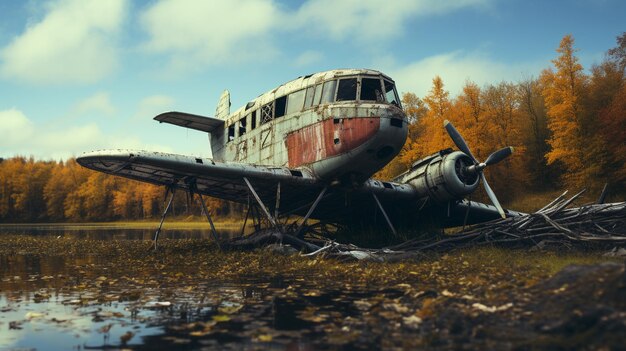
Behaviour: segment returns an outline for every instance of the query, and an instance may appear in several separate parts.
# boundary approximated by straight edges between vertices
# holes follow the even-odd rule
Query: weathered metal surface
[[[288,133],[285,141],[288,154],[288,167],[297,167],[319,161],[327,157],[339,155],[350,151],[374,136],[378,130],[380,125],[380,119],[377,117],[366,117],[362,118],[337,118],[329,119],[307,126],[295,131]]]

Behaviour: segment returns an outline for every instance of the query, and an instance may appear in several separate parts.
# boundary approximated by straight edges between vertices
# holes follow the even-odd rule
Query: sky
[[[537,77],[543,69],[549,67],[562,37],[568,33],[574,37],[578,57],[586,69],[601,62],[606,51],[616,45],[616,38],[625,31],[626,1],[620,0],[263,0],[154,0],[150,1],[110,0],[0,0],[0,158],[23,156],[44,160],[63,160],[91,150],[122,148],[159,151],[205,157],[209,156],[207,137],[205,133],[156,122],[151,119],[161,112],[180,111],[213,117],[220,93],[226,88],[231,92],[232,111],[259,95],[299,76],[336,68],[369,68],[379,70],[395,79],[399,92],[412,92],[423,98],[430,90],[434,76],[439,75],[452,96],[457,95],[467,79],[482,85]]]

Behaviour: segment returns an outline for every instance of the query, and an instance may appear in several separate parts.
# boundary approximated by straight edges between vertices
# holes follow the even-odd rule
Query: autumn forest
[[[468,80],[459,95],[453,98],[446,89],[445,82],[437,75],[432,81],[432,86],[427,96],[419,97],[412,93],[403,93],[402,102],[409,121],[409,136],[401,154],[377,174],[378,178],[391,179],[408,169],[413,162],[438,150],[455,147],[443,128],[443,120],[450,120],[463,135],[477,159],[484,160],[492,152],[504,146],[514,146],[515,152],[513,156],[486,171],[491,186],[505,204],[532,193],[569,189],[573,191],[584,189],[597,193],[607,184],[615,196],[626,196],[626,32],[617,38],[617,45],[607,51],[603,61],[586,69],[579,63],[574,38],[568,35],[561,40],[551,65],[543,70],[538,77],[529,77],[517,82],[503,82],[481,86]],[[81,167],[72,159],[64,161],[42,161],[24,157],[0,159],[0,222],[52,221],[103,221],[159,218],[164,206],[164,190],[159,187],[91,171]],[[219,217],[237,215],[242,212],[242,206],[210,198],[209,208]],[[174,215],[198,214],[199,208],[183,194],[178,193],[174,203]]]

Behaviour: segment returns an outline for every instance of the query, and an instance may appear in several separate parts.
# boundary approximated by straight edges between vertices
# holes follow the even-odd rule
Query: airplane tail
[[[220,97],[216,110],[215,114],[215,118],[224,120],[230,113],[230,105],[231,107],[230,98],[230,94],[228,90],[224,90]]]

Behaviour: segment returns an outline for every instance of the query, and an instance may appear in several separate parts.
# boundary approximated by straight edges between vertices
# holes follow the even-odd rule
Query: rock
[[[265,247],[266,250],[274,254],[285,255],[293,255],[298,253],[299,251],[289,245],[275,244],[271,244]]]
[[[610,257],[626,257],[626,248],[621,247],[623,248],[614,247],[613,249],[603,254],[603,256]]]

